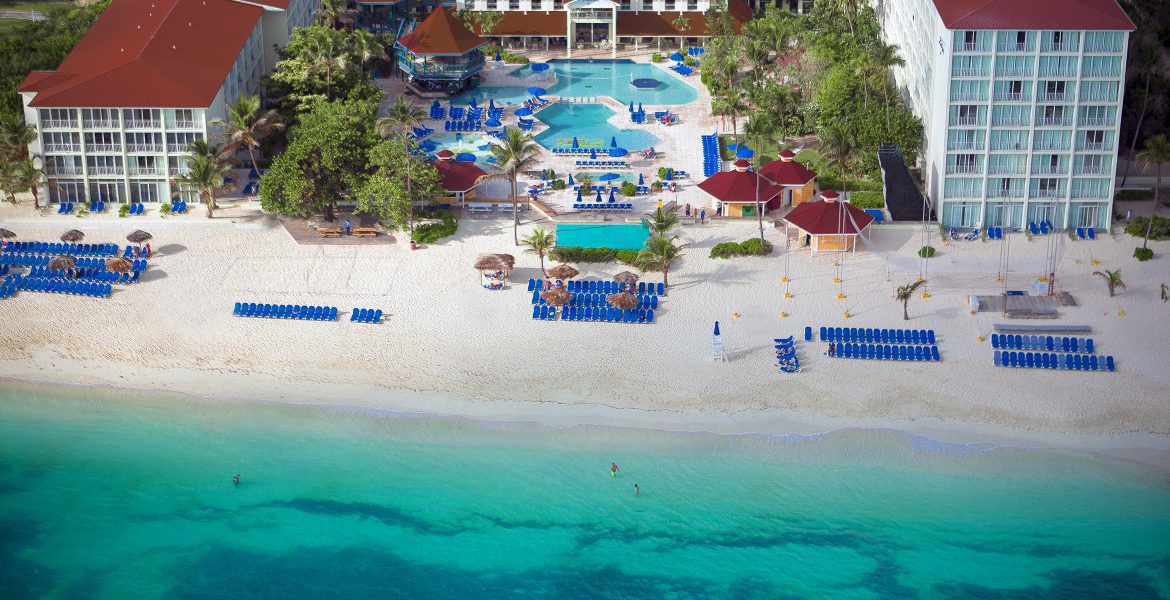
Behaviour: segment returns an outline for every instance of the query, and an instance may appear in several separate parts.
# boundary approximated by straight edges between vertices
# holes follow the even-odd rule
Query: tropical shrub
[[[124,204],[119,205],[118,214],[119,217],[127,217],[129,213],[130,208],[129,204]]]
[[[858,191],[849,193],[849,202],[862,209],[883,209],[885,205],[883,192],[877,191]]]
[[[927,245],[922,247],[917,253],[920,258],[928,258],[933,257],[936,253],[936,249],[932,246]]]
[[[565,180],[561,179],[556,179],[552,181],[552,188],[555,190],[564,190],[566,186]]]
[[[766,241],[761,242],[760,238],[751,238],[742,242],[725,242],[715,245],[710,252],[709,258],[721,258],[725,259],[740,256],[763,256],[771,253],[773,249],[773,245]]]
[[[501,57],[506,64],[529,64],[530,60],[528,57],[511,53],[502,53]]]
[[[438,219],[438,222],[430,222],[417,225],[412,236],[412,240],[418,243],[432,243],[440,239],[453,235],[457,229],[457,220],[452,212],[442,209],[419,215],[419,219]]]
[[[652,63],[657,63],[662,62],[663,58],[661,54],[657,52],[656,52],[652,54],[651,59]]]
[[[689,56],[687,56],[683,61],[685,65],[693,67],[696,63],[696,61],[693,57]]]
[[[1154,217],[1153,225],[1150,235],[1150,239],[1155,240],[1170,239],[1170,218],[1160,217]],[[1126,233],[1136,237],[1144,237],[1149,223],[1149,217],[1140,216],[1133,218],[1125,228]]]
[[[572,263],[591,263],[618,262],[633,265],[638,258],[638,250],[620,250],[609,248],[590,248],[567,246],[558,246],[549,252],[549,258],[557,262]]]
[[[626,181],[621,184],[620,193],[625,196],[634,196],[637,192],[637,187],[635,183]]]
[[[1134,256],[1138,261],[1143,262],[1153,259],[1153,250],[1149,248],[1136,247],[1134,251]]]
[[[169,215],[171,211],[171,205],[167,203],[162,203],[159,208],[160,215],[165,216]]]
[[[1115,195],[1115,201],[1147,201],[1153,199],[1153,190],[1137,189],[1123,189],[1117,191]]]

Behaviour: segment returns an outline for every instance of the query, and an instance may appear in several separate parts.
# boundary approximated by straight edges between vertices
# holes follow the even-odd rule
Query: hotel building
[[[1128,37],[1134,26],[1115,0],[878,0],[875,4],[887,43],[897,44],[906,64],[894,70],[896,83],[924,124],[923,173],[927,191],[942,225],[950,227],[998,226],[1017,228],[1046,220],[1057,228],[1107,227],[1111,218]]]
[[[32,71],[21,84],[25,121],[37,127],[38,136],[29,151],[42,156],[49,181],[48,196],[51,202],[165,202],[176,196],[195,203],[198,197],[174,188],[170,179],[185,172],[186,147],[195,140],[210,138],[209,122],[226,116],[226,105],[243,93],[258,94],[261,76],[271,72],[277,60],[277,50],[288,41],[293,30],[311,23],[317,0],[114,0],[56,71]]]

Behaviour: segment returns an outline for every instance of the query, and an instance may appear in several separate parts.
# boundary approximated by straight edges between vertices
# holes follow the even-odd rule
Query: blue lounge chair
[[[1107,371],[1111,372],[1115,372],[1115,367],[1114,360],[1113,356],[1110,355],[1105,357],[1105,366]]]
[[[940,362],[940,355],[937,346],[932,345],[930,348],[931,359],[936,362]]]

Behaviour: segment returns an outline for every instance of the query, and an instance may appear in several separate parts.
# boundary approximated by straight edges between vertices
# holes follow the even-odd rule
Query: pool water
[[[666,71],[650,64],[615,61],[589,61],[558,62],[554,61],[549,63],[557,79],[556,83],[547,88],[549,95],[568,97],[589,97],[608,96],[625,104],[642,102],[648,112],[652,106],[681,105],[696,101],[698,97],[696,90]],[[519,104],[529,97],[526,84],[513,87],[480,87],[451,99],[458,104],[469,102],[472,97],[484,103],[490,98],[494,98],[497,104]],[[662,84],[653,89],[637,89],[630,84],[635,79],[654,79]],[[520,78],[531,74],[530,67],[524,67],[517,74],[517,84],[523,83]]]
[[[557,224],[556,229],[557,246],[595,248],[609,248],[621,250],[642,250],[649,235],[649,228],[643,224]]]
[[[548,125],[548,129],[538,134],[535,138],[536,142],[547,148],[571,148],[574,135],[578,138],[579,146],[585,148],[597,148],[599,152],[598,160],[607,160],[611,139],[616,138],[618,146],[632,153],[661,143],[660,139],[644,129],[619,129],[607,121],[616,113],[605,105],[588,103],[584,104],[558,103],[544,109],[537,113],[536,118]],[[630,156],[623,159],[630,160]]]
[[[432,141],[434,148],[431,154],[443,149],[447,149],[457,154],[464,153],[470,153],[476,155],[476,162],[489,162],[488,158],[494,158],[488,148],[490,141],[485,135],[468,132],[450,132],[430,136],[424,141]]]

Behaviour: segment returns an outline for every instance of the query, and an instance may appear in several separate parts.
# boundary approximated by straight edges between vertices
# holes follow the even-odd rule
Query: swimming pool
[[[470,153],[476,155],[476,162],[494,162],[494,158],[488,149],[490,145],[489,139],[481,134],[470,132],[458,133],[450,132],[430,136],[421,143],[426,147],[426,142],[431,142],[431,154],[442,149],[447,149],[457,154],[464,153]]]
[[[624,61],[597,61],[549,62],[552,72],[557,76],[557,82],[547,89],[550,96],[577,97],[609,96],[624,104],[641,102],[648,111],[653,106],[686,104],[698,100],[698,94],[694,88],[654,65]],[[473,89],[452,99],[456,104],[467,103],[473,97],[484,103],[490,98],[494,98],[497,104],[519,104],[529,97],[526,87],[517,76],[517,87],[502,87],[492,86]],[[634,79],[652,79],[659,83],[658,87],[643,89],[635,88],[631,83]],[[522,67],[519,76],[531,74],[530,67]]]
[[[557,224],[556,229],[557,246],[596,248],[609,248],[623,250],[642,250],[649,235],[649,228],[643,224]]]
[[[536,116],[541,121],[548,125],[548,129],[537,135],[534,140],[546,148],[562,147],[571,148],[574,135],[578,138],[579,146],[585,148],[595,148],[601,153],[608,152],[610,141],[616,137],[618,146],[632,153],[659,144],[661,140],[644,129],[619,129],[606,121],[616,113],[605,105],[588,103],[581,104],[565,103],[557,103],[540,111]]]

